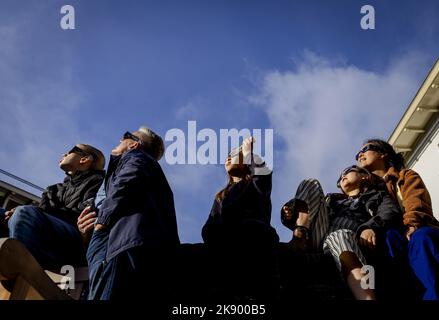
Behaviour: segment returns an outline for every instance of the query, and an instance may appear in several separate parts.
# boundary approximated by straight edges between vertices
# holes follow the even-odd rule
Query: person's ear
[[[130,144],[130,149],[139,149],[140,147],[140,143],[136,141],[132,141],[134,142]]]
[[[89,156],[85,156],[81,157],[79,163],[82,164],[90,163],[91,164],[93,160],[92,156],[88,155]]]
[[[133,141],[132,142],[130,141],[128,145],[128,150],[131,150],[136,148],[136,146],[137,142]]]

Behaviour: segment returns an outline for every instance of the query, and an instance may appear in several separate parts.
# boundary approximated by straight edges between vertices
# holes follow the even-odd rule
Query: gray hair
[[[143,145],[144,150],[155,159],[157,160],[157,161],[161,159],[164,153],[164,143],[162,138],[157,134],[149,128],[145,126],[141,126],[138,130],[140,134]]]

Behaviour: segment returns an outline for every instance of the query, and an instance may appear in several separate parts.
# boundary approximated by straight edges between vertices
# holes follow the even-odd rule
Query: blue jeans
[[[43,268],[52,269],[57,269],[65,265],[81,266],[86,265],[85,252],[81,236],[79,230],[74,226],[64,221],[46,213],[36,206],[25,205],[17,207],[8,222],[9,232],[9,236],[18,240],[27,248]]]
[[[412,235],[410,241],[407,241],[402,230],[391,229],[387,232],[387,236],[386,240],[390,257],[394,262],[395,268],[404,268],[405,263],[409,266],[418,284],[422,291],[422,299],[427,300],[439,300],[439,228],[427,226],[423,226],[416,230]],[[406,279],[411,279],[410,274]]]
[[[111,268],[108,268],[108,264],[106,260],[106,256],[109,234],[106,230],[101,230],[93,233],[87,252],[87,258],[89,274],[89,287],[88,300],[109,300],[112,289],[111,272]]]
[[[142,300],[142,304],[148,304],[153,307],[157,303],[169,300],[172,296],[173,290],[169,288],[173,282],[170,268],[175,267],[175,263],[170,260],[169,251],[157,249],[158,250],[147,249],[141,246],[128,249],[120,253],[108,261],[106,259],[109,237],[109,230],[100,230],[93,233],[87,253],[87,258],[89,269],[89,282],[90,284],[88,298],[90,300]]]

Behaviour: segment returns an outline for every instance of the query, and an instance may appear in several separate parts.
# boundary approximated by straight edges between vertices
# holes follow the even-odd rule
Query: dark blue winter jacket
[[[106,259],[110,259],[119,253],[133,247],[142,246],[153,249],[173,249],[178,245],[179,241],[174,204],[173,193],[163,172],[158,162],[141,150],[133,149],[119,156],[111,156],[105,180],[105,187],[106,197],[99,210],[96,223],[105,225],[109,236],[108,247]]]

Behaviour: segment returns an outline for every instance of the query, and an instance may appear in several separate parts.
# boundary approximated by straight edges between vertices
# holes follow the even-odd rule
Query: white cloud
[[[185,120],[190,119],[194,119],[198,118],[199,112],[199,111],[194,101],[190,101],[181,107],[177,109],[176,113],[176,117],[179,119],[183,119]]]
[[[348,65],[342,65],[306,51],[303,57],[298,62],[294,71],[269,71],[262,82],[260,95],[251,97],[251,100],[265,110],[276,136],[280,137],[285,147],[275,154],[276,171],[274,175],[273,190],[273,221],[283,241],[290,239],[290,232],[280,224],[279,213],[280,208],[294,193],[301,180],[310,177],[318,178],[327,192],[336,192],[335,182],[340,171],[345,167],[354,163],[354,154],[365,139],[372,137],[388,138],[412,99],[426,74],[424,57],[418,54],[407,55],[396,60],[381,72],[372,72]]]
[[[209,113],[212,109],[212,104],[207,99],[200,95],[190,98],[185,104],[176,109],[175,115],[178,120],[188,121],[189,120],[204,120]]]

